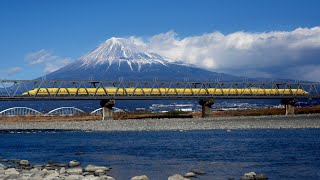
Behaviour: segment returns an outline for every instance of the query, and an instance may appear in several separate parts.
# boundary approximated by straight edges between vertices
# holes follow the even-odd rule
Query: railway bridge
[[[279,99],[286,108],[286,114],[294,114],[294,105],[298,99],[320,99],[320,83],[300,82],[276,82],[272,81],[268,82],[202,82],[173,82],[151,81],[147,82],[137,81],[85,81],[47,80],[0,80],[0,101],[14,101],[37,100],[100,100],[100,104],[102,108],[103,115],[103,119],[108,119],[112,118],[112,108],[117,100],[171,100],[186,99],[199,100],[199,103],[202,107],[202,117],[208,117],[211,111],[211,107],[214,103],[214,99]]]

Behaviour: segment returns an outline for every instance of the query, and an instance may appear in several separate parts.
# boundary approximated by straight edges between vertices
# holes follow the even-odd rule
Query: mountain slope
[[[225,74],[212,72],[179,62],[174,62],[169,59],[153,53],[146,52],[144,51],[128,39],[116,38],[111,38],[97,47],[92,51],[70,64],[56,71],[51,73],[46,76],[47,79],[80,80],[87,80],[91,79],[98,80],[107,80],[116,81],[120,78],[126,81],[127,80],[134,81],[143,80],[147,81],[157,79],[163,81],[183,81],[186,77],[191,81],[214,81],[218,79],[223,81],[239,80],[243,78]]]

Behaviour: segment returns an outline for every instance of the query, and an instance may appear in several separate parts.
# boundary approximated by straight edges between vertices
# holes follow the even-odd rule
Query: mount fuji
[[[133,42],[128,39],[120,38],[111,38],[101,44],[93,50],[70,64],[56,71],[46,75],[46,79],[63,80],[102,80],[117,81],[120,79],[126,81],[148,81],[156,79],[160,81],[183,81],[187,79],[190,81],[214,81],[218,79],[222,81],[240,80],[240,77],[210,71],[198,68],[192,65],[174,61],[168,58],[163,57],[157,54],[146,52]]]

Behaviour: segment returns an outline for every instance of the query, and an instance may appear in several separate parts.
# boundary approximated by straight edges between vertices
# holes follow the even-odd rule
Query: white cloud
[[[54,55],[52,51],[50,51],[42,49],[43,50],[38,50],[40,51],[30,53],[25,56],[25,60],[27,61],[29,65],[38,65],[42,66],[43,70],[43,72],[47,74],[48,73],[58,70],[58,69],[63,67],[73,61],[72,60],[71,58],[64,58]]]
[[[6,74],[9,76],[11,76],[19,73],[23,71],[24,70],[20,67],[12,67],[10,68],[5,70]]]
[[[209,70],[244,76],[253,77],[284,78],[320,81],[320,27],[315,27],[311,28],[298,28],[292,31],[278,31],[257,33],[245,32],[237,32],[229,34],[223,34],[219,32],[208,33],[197,36],[191,36],[180,39],[177,34],[173,31],[156,35],[143,42],[140,38],[131,37],[130,39],[137,42],[142,45],[150,51],[177,60],[181,60]]]

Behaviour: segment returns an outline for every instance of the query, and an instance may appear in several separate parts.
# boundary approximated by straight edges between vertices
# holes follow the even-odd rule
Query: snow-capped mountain
[[[118,64],[119,68],[122,63],[127,63],[131,70],[134,71],[133,65],[138,67],[137,71],[141,71],[141,66],[146,65],[157,64],[161,64],[165,66],[168,63],[166,59],[158,55],[151,53],[143,52],[139,51],[138,47],[133,43],[126,39],[120,38],[115,38],[113,37],[105,42],[89,53],[84,56],[80,59],[83,63],[82,66],[89,67],[94,67],[98,65],[107,64],[110,66],[113,64]]]
[[[192,65],[174,61],[156,54],[145,51],[129,39],[119,38],[111,38],[101,44],[93,50],[72,63],[56,71],[51,73],[46,76],[47,79],[81,80],[86,80],[90,79],[99,80],[117,80],[120,78],[124,80],[152,80],[156,79],[166,81],[182,81],[187,78],[191,81],[213,81],[217,79],[229,81],[239,79],[239,77],[213,72],[198,68]]]

